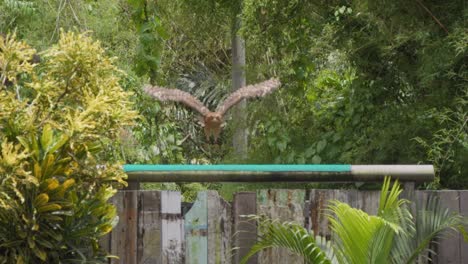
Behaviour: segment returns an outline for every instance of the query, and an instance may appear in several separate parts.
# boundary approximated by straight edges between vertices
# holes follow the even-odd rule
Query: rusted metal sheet
[[[208,230],[208,249],[207,253],[208,257],[208,264],[230,264],[231,262],[231,221],[231,205],[220,197],[216,191],[208,191],[207,194]]]
[[[207,192],[198,192],[197,198],[192,207],[187,213],[184,217],[184,223],[186,247],[185,257],[186,259],[186,263],[197,264],[206,264],[208,261],[207,253],[208,251],[208,241],[207,237],[208,229],[208,222],[207,215],[208,217],[207,206]]]
[[[293,221],[301,225],[304,225],[304,214],[305,190],[261,190],[257,192],[257,214],[267,216],[274,219],[278,219],[281,221]],[[258,257],[259,263],[304,263],[302,258],[298,257],[296,254],[284,249],[270,249],[260,252]]]
[[[183,228],[184,226],[181,211],[181,196],[180,192],[170,191],[160,191],[161,201],[161,212],[160,216],[161,220],[161,246],[162,264],[167,264],[184,263],[184,233]]]
[[[247,253],[254,244],[257,238],[257,228],[254,221],[247,221],[248,219],[242,216],[255,214],[257,213],[256,192],[239,192],[234,194],[233,203],[233,232],[233,241],[232,245],[235,250],[233,250],[233,263],[239,263],[240,261]],[[257,256],[254,256],[246,263],[251,264],[258,264]]]
[[[119,222],[113,230],[111,234],[111,253],[119,257],[120,258],[111,260],[111,263],[128,264],[133,264],[137,263],[137,211],[138,207],[137,198],[137,191],[120,191],[112,198],[112,202],[117,208],[119,218]]]
[[[140,208],[139,206],[138,231],[138,240],[137,257],[138,263],[153,264],[160,264],[162,260],[161,251],[161,220],[160,216],[161,206],[161,196],[159,191],[139,191],[139,200]]]

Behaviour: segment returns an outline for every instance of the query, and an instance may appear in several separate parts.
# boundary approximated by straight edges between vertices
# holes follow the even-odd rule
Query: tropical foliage
[[[448,209],[441,207],[436,197],[431,197],[424,208],[420,208],[416,215],[412,215],[409,209],[409,201],[399,198],[402,191],[397,181],[391,187],[390,178],[386,178],[382,187],[377,215],[370,215],[345,203],[335,200],[330,203],[327,213],[331,225],[332,235],[331,241],[327,241],[322,237],[315,235],[300,225],[290,222],[281,223],[281,222],[263,217],[253,216],[258,222],[260,236],[258,241],[240,263],[247,263],[248,259],[259,251],[269,248],[285,248],[303,257],[307,263],[413,263],[428,260],[429,252],[433,257],[435,253],[430,248],[431,244],[447,232],[453,230],[459,230],[468,241],[464,225],[467,221],[460,215],[451,213]]]
[[[85,34],[61,33],[58,43],[41,53],[39,63],[35,51],[22,41],[16,40],[15,35],[0,36],[0,235],[0,263],[79,263],[105,261],[107,253],[100,248],[97,240],[110,231],[117,221],[115,207],[108,203],[108,199],[115,193],[117,187],[125,185],[125,175],[115,158],[117,150],[110,143],[116,141],[122,129],[132,124],[137,114],[131,109],[130,94],[122,90],[119,83],[123,73],[113,65],[113,60],[105,55],[102,47]]]
[[[138,125],[124,134],[126,143],[121,145],[126,161],[134,163],[225,163],[238,161],[229,145],[234,122],[230,122],[222,136],[223,147],[215,148],[206,145],[192,114],[173,104],[162,106],[142,94],[140,86],[148,82],[184,89],[196,95],[207,105],[216,105],[228,92],[230,84],[232,20],[237,17],[242,19],[241,31],[246,41],[247,64],[246,73],[248,84],[277,75],[284,84],[281,92],[249,105],[248,125],[250,133],[249,156],[245,163],[366,163],[370,164],[431,163],[436,165],[437,179],[425,188],[463,188],[468,186],[466,157],[468,153],[467,132],[467,37],[465,26],[467,8],[460,0],[442,4],[435,0],[421,1],[300,1],[244,0],[239,11],[239,1],[210,0],[196,1],[164,0],[155,2],[146,0],[58,1],[41,0],[29,1],[7,0],[0,3],[0,27],[0,32],[16,32],[20,38],[42,50],[57,41],[59,30],[92,31],[93,36],[101,41],[108,54],[119,57],[117,64],[128,73],[122,83],[123,87],[134,92],[132,99],[143,117]]]
[[[274,103],[262,104],[251,117],[252,126],[252,159],[256,162],[267,162],[273,160],[282,163],[383,163],[387,164],[424,162],[437,164],[438,178],[429,188],[449,187],[462,189],[467,178],[467,146],[466,102],[467,98],[466,65],[467,58],[465,21],[467,13],[467,7],[453,1],[443,5],[435,1],[244,1],[244,30],[248,45],[249,72],[259,74],[278,74],[285,84],[284,94]]]
[[[378,1],[358,0],[354,1],[200,0],[104,0],[96,1],[4,0],[0,3],[0,232],[0,263],[33,263],[96,259],[104,256],[96,242],[98,237],[109,231],[115,220],[115,211],[106,201],[123,181],[123,174],[114,161],[123,160],[128,163],[190,163],[195,164],[239,162],[228,143],[234,127],[230,124],[222,134],[222,147],[207,145],[193,115],[177,105],[161,105],[143,94],[141,88],[144,82],[176,87],[194,94],[209,106],[217,105],[229,91],[231,66],[231,33],[234,18],[242,20],[241,32],[247,44],[247,62],[246,73],[248,84],[277,75],[284,84],[282,91],[259,102],[250,102],[248,124],[250,133],[249,156],[244,163],[430,163],[436,165],[437,179],[423,188],[464,188],[468,186],[467,49],[468,35],[466,31],[467,7],[462,1]],[[437,207],[434,199],[408,224],[405,203],[389,195],[390,205],[383,205],[388,214],[371,217],[373,226],[360,234],[368,246],[379,242],[385,251],[375,258],[396,252],[390,241],[399,240],[401,259],[415,259],[432,239],[428,232],[455,226],[459,219]],[[187,199],[194,196],[194,191],[206,188],[220,189],[220,184],[162,185],[156,187],[183,190]],[[334,203],[330,210],[364,221],[367,215],[343,204]],[[348,243],[344,237],[333,250],[335,260],[343,259]],[[226,186],[226,196],[237,189],[266,187],[266,185]],[[132,123],[136,113],[128,109],[133,105],[142,116],[134,127],[121,129]],[[297,232],[297,237],[305,237],[304,229],[286,225]],[[336,232],[348,232],[340,227],[340,218],[336,218]],[[369,240],[374,233],[384,239],[379,241]],[[361,258],[367,250],[354,248]],[[101,43],[91,42],[90,35]]]

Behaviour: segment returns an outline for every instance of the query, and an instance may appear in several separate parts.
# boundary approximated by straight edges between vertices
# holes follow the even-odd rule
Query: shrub
[[[98,239],[110,231],[117,221],[115,208],[108,201],[118,188],[125,184],[125,175],[115,158],[111,143],[117,140],[119,131],[132,123],[137,114],[131,109],[130,94],[121,89],[118,78],[123,74],[113,64],[113,59],[106,56],[99,43],[94,41],[85,34],[62,33],[58,43],[40,54],[41,62],[35,63],[36,51],[23,42],[16,40],[14,35],[0,36],[0,263],[83,263],[89,261],[97,262],[106,260],[106,253],[99,246]]]

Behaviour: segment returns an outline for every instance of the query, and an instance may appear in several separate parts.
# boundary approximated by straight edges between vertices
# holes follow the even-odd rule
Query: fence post
[[[115,259],[111,260],[112,264],[137,264],[137,227],[138,221],[137,213],[138,205],[137,198],[138,191],[118,191],[112,200],[117,209],[119,218],[119,222],[113,230],[111,234],[111,253],[120,257],[119,261]]]
[[[208,264],[216,264],[220,263],[227,264],[231,264],[231,235],[232,237],[231,228],[231,207],[229,203],[223,200],[216,191],[207,191],[207,196],[208,232],[207,236],[208,240]]]
[[[128,186],[123,189],[124,190],[140,190],[140,182],[136,180],[137,181],[128,181]]]
[[[277,219],[282,222],[287,221],[292,221],[304,227],[304,214],[305,190],[277,189],[270,189],[268,190],[261,190],[257,191],[257,214],[264,215],[272,219]],[[295,263],[297,264],[304,263],[303,258],[295,254],[288,250],[276,248],[274,249],[267,249],[259,252],[259,263],[271,264],[272,263]]]
[[[401,196],[409,201],[410,201],[409,208],[409,210],[414,217],[417,217],[417,213],[419,209],[417,206],[415,190],[415,183],[413,182],[404,182],[403,184],[404,190]]]
[[[413,199],[415,194],[415,183],[413,182],[404,182],[403,184],[405,195],[408,200]]]
[[[197,197],[192,206],[190,210],[185,214],[184,219],[185,245],[185,258],[187,263],[208,263],[207,250],[208,246],[207,235],[208,231],[207,206],[207,192],[198,192]]]
[[[459,193],[460,210],[460,214],[465,217],[468,217],[468,191],[466,190],[460,190]],[[459,240],[460,246],[461,256],[460,263],[468,263],[468,243],[465,241],[463,236],[460,236]],[[466,225],[465,228],[468,229],[468,225]]]
[[[443,237],[436,242],[438,242],[436,246],[437,250],[437,261],[434,261],[434,263],[443,263],[452,264],[463,263],[460,258],[461,258],[459,235],[452,231],[448,235]],[[446,208],[455,213],[460,213],[460,209],[459,192],[454,190],[443,190],[437,192],[439,196],[440,200],[440,205],[442,208]]]
[[[138,230],[137,253],[137,259],[138,263],[161,263],[162,256],[161,251],[161,198],[161,191],[140,191],[139,195]]]
[[[180,192],[170,191],[161,191],[161,246],[162,264],[184,263],[184,225],[181,210],[181,196]]]
[[[257,229],[255,221],[249,221],[240,215],[249,215],[257,213],[256,202],[256,192],[239,192],[234,194],[233,205],[233,240],[232,244],[234,249],[233,256],[233,263],[236,264],[240,262],[243,257],[247,254],[250,249],[255,243],[257,239]],[[248,264],[258,264],[257,255],[256,255],[249,259]]]

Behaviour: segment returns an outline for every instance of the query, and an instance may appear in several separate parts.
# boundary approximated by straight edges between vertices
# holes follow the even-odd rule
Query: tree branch
[[[446,27],[437,19],[427,7],[423,4],[421,0],[414,0],[433,18],[433,19],[448,35],[449,33]]]

